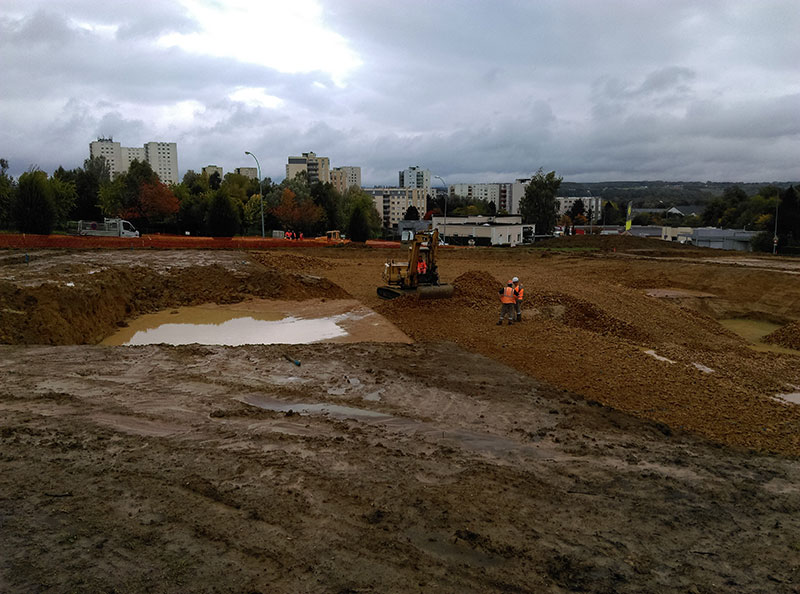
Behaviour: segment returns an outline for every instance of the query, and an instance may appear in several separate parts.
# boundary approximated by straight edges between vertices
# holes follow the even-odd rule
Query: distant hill
[[[764,186],[772,185],[783,189],[793,185],[798,185],[798,182],[770,182],[748,183],[726,182],[686,182],[640,181],[595,182],[585,183],[564,181],[560,187],[559,196],[598,196],[614,202],[634,202],[634,206],[640,208],[655,208],[685,205],[701,205],[722,194],[725,189],[735,185],[741,188],[748,195],[754,195]]]

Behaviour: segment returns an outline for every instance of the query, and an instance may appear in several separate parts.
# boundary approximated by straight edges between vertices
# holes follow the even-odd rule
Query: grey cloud
[[[414,163],[426,167],[454,183],[461,181],[508,181],[544,166],[577,180],[657,177],[663,179],[800,178],[800,127],[796,55],[800,54],[800,16],[792,0],[753,3],[730,0],[643,2],[631,0],[535,2],[504,0],[491,3],[352,1],[325,2],[324,21],[344,37],[365,63],[339,88],[324,71],[290,75],[237,60],[194,55],[153,45],[153,39],[169,30],[190,31],[197,26],[179,3],[102,3],[91,0],[37,1],[5,0],[0,8],[0,58],[5,68],[0,97],[0,146],[15,148],[4,156],[24,169],[34,156],[42,164],[78,166],[88,154],[88,141],[100,134],[109,134],[131,146],[152,139],[177,140],[181,170],[215,163],[228,168],[248,164],[244,149],[257,153],[265,174],[282,179],[286,155],[311,150],[331,157],[333,165],[362,165],[364,183],[396,183],[398,170]],[[140,115],[144,108],[173,105],[189,100],[201,113],[184,128],[173,121],[160,128]],[[277,109],[250,106],[228,98],[239,86],[259,86],[285,103]],[[78,21],[117,26],[117,37],[102,36],[77,27]]]

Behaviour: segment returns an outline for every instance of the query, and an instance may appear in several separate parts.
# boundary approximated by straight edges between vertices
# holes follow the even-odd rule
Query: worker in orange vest
[[[425,261],[422,256],[419,256],[417,266],[417,271],[418,275],[422,275],[426,274],[427,270],[427,265]]]
[[[501,304],[500,318],[496,325],[502,325],[503,319],[507,315],[509,320],[507,325],[512,325],[514,321],[517,298],[516,290],[514,289],[512,281],[509,281],[506,286],[499,291]]]
[[[516,292],[516,301],[515,305],[516,321],[519,322],[522,320],[522,316],[521,307],[523,299],[524,289],[520,283],[518,277],[514,276],[512,280],[512,284]]]

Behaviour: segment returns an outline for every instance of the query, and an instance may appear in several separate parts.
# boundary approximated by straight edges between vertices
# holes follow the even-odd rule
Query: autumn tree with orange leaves
[[[170,188],[166,184],[159,182],[154,183],[143,183],[140,189],[140,207],[142,215],[149,220],[162,220],[177,213],[179,209],[179,202],[177,198]]]
[[[296,194],[289,188],[284,188],[281,194],[281,200],[280,204],[272,209],[272,213],[285,230],[292,230],[309,234],[313,231],[316,224],[320,221],[324,214],[324,212],[322,208],[314,204],[310,198],[298,198]]]

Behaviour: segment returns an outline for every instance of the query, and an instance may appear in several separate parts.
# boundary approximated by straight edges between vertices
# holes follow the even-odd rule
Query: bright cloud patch
[[[349,73],[362,64],[360,58],[350,49],[343,37],[327,29],[322,20],[322,10],[315,0],[269,0],[258,2],[247,0],[234,0],[222,4],[208,0],[180,0],[186,9],[203,27],[203,31],[187,34],[174,33],[161,37],[160,44],[167,47],[177,46],[188,52],[229,58],[270,67],[285,73],[324,71],[339,85],[343,85]]]
[[[267,93],[263,88],[240,87],[228,96],[231,100],[244,103],[251,106],[271,108],[279,108],[284,103],[281,99]]]

